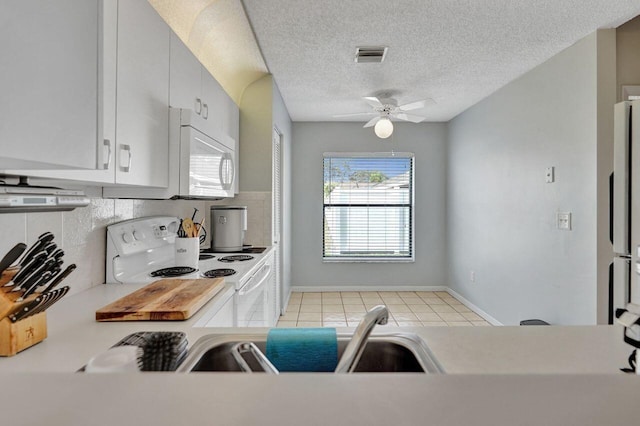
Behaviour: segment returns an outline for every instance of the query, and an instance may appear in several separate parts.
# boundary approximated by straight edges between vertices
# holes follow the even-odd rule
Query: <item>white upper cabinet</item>
[[[97,164],[97,115],[99,8],[99,0],[15,0],[0,2],[0,169],[69,168],[95,169]]]
[[[116,125],[116,144],[115,149],[116,183],[145,186],[168,187],[169,89],[170,29],[149,3],[144,0],[121,0],[118,5]]]
[[[168,122],[170,29],[146,0],[103,0],[98,2],[97,18],[89,24],[99,32],[94,43],[96,47],[95,68],[90,75],[97,75],[97,84],[91,89],[97,104],[89,117],[74,123],[92,122],[94,127],[92,136],[94,170],[51,170],[51,164],[39,165],[38,170],[23,170],[22,164],[11,164],[8,174],[20,175],[59,180],[68,180],[110,186],[121,184],[157,187],[166,187],[168,183]],[[42,136],[31,149],[32,153],[45,152],[50,157],[59,153],[66,154],[65,150],[46,150]],[[61,58],[51,58],[50,64],[55,67]],[[73,52],[71,43],[66,51]],[[59,108],[52,108],[53,112],[64,110]],[[78,15],[73,19],[82,20]]]
[[[193,110],[205,119],[202,131],[212,136],[227,135],[237,142],[239,137],[239,108],[193,54],[172,31],[147,0],[68,0],[44,1],[27,0],[0,3],[0,24],[0,49],[11,61],[0,60],[0,169],[9,175],[18,175],[104,186],[103,197],[144,197],[127,189],[146,188],[153,190],[169,187],[170,160],[169,106]],[[72,166],[86,170],[67,170]]]
[[[236,141],[238,140],[239,124],[239,108],[228,95],[217,81],[199,61],[177,35],[172,34],[171,47],[170,102],[171,107],[191,109],[197,114],[204,118],[207,128],[202,130],[213,135],[220,133],[230,136]]]
[[[202,106],[203,108],[201,83],[203,68],[201,64],[189,49],[184,44],[177,35],[171,34],[171,41],[170,80],[170,107],[191,109],[198,114],[202,115]]]

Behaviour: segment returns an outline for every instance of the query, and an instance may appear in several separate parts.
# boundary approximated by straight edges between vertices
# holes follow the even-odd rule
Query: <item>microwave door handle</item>
[[[223,153],[219,165],[219,177],[221,185],[223,190],[227,190],[231,189],[233,180],[234,172],[234,168],[232,159],[230,153]],[[226,162],[230,164],[231,175],[231,179],[227,182],[225,171],[225,166]]]
[[[231,155],[228,156],[229,168],[229,176],[228,189],[231,189],[235,179],[235,164]]]
[[[246,286],[241,289],[238,294],[242,296],[246,295],[252,292],[258,288],[266,281],[270,274],[271,270],[271,266],[270,265],[266,265],[263,267],[263,271],[266,270],[266,274],[265,272],[263,276],[256,284],[250,286],[250,287],[245,290]]]

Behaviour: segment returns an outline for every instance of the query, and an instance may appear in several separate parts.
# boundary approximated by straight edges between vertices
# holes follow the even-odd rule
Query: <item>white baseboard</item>
[[[491,324],[495,326],[502,326],[503,324],[481,309],[466,299],[455,291],[447,287],[446,290],[450,295],[454,297],[466,306],[484,319]]]
[[[448,291],[448,287],[444,286],[392,286],[394,287],[386,286],[365,286],[361,285],[345,286],[291,286],[291,292],[343,292],[356,291],[360,292],[367,291]]]

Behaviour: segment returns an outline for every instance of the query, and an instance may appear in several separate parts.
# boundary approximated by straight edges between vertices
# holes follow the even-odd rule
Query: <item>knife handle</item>
[[[40,277],[34,280],[30,287],[29,286],[21,297],[16,300],[18,301],[22,301],[29,297],[41,284],[49,280],[52,274],[50,271],[44,271],[46,272],[42,273]]]
[[[27,313],[32,311],[38,305],[42,302],[43,298],[39,296],[24,306],[9,314],[10,320],[15,323],[25,317]]]
[[[22,267],[31,260],[31,257],[41,250],[43,246],[54,239],[54,235],[50,232],[45,232],[39,236],[37,240],[27,251],[20,260],[19,263]]]
[[[62,272],[58,274],[56,278],[52,281],[46,289],[41,292],[45,293],[50,291],[56,287],[61,282],[70,274],[76,269],[76,264],[71,264]]]
[[[57,250],[57,245],[55,242],[51,241],[47,243],[42,247],[42,250],[46,251],[48,256],[50,256],[53,252]]]
[[[8,282],[5,286],[12,286],[19,287],[21,282],[28,276],[29,276],[39,262],[46,258],[47,255],[45,251],[40,251],[32,257],[32,258],[28,263],[21,267],[19,271],[15,275],[12,280]]]
[[[13,292],[20,291],[30,288],[33,283],[39,280],[43,273],[53,266],[51,265],[55,264],[55,259],[47,259],[43,263],[36,267],[31,269],[28,276],[18,283],[12,290]]]
[[[43,303],[39,305],[33,310],[32,310],[31,314],[25,316],[35,315],[47,309],[67,294],[69,290],[69,286],[65,286],[55,290],[48,294],[52,297],[47,298]]]
[[[16,259],[23,253],[27,246],[23,243],[17,243],[0,261],[0,275],[6,269],[11,266]]]

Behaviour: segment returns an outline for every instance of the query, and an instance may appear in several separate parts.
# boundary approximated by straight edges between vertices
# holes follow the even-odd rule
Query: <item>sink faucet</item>
[[[363,352],[368,340],[370,334],[376,324],[383,325],[387,323],[389,314],[387,307],[383,305],[378,305],[367,312],[358,325],[339,362],[334,373],[350,373],[354,371]]]

